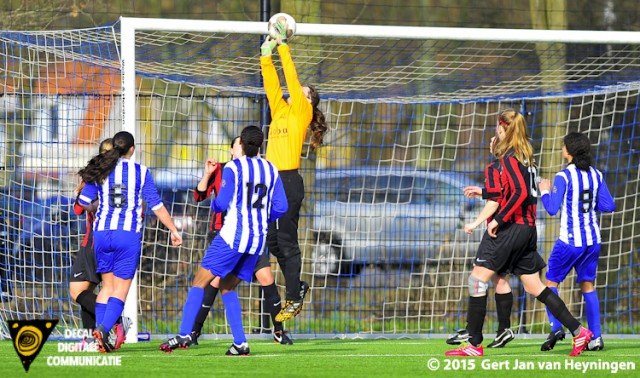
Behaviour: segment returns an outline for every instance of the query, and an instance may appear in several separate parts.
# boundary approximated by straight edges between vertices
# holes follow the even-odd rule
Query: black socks
[[[580,322],[570,313],[562,299],[547,287],[537,296],[538,300],[545,304],[554,317],[570,330],[575,337],[580,328]]]

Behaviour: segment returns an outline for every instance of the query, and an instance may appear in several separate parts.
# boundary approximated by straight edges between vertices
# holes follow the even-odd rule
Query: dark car
[[[73,212],[73,204],[75,199],[62,196],[53,196],[48,198],[31,200],[25,199],[20,201],[18,211],[19,216],[18,234],[13,247],[13,272],[17,281],[63,282],[67,276],[67,269],[71,264],[71,257],[68,251],[77,250],[83,234],[86,232],[86,220],[82,217],[77,217]]]

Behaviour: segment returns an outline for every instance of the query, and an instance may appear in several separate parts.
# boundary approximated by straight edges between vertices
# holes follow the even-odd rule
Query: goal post
[[[638,253],[637,218],[640,137],[636,133],[640,103],[640,34],[630,32],[479,29],[297,23],[297,34],[289,43],[300,80],[317,88],[329,129],[323,146],[313,153],[305,142],[300,171],[305,181],[305,198],[299,225],[299,240],[303,259],[302,278],[312,284],[303,312],[287,327],[299,337],[344,334],[420,337],[450,332],[464,326],[467,294],[466,282],[482,231],[467,236],[460,227],[479,213],[481,202],[463,199],[461,186],[482,183],[483,168],[489,161],[488,145],[500,110],[511,106],[526,115],[538,165],[548,179],[561,169],[562,138],[568,131],[582,131],[591,138],[595,165],[603,171],[616,200],[617,212],[601,216],[603,247],[596,284],[603,311],[603,330],[610,334],[638,333],[638,293],[632,289],[640,268],[633,254]],[[166,230],[147,210],[140,266],[126,302],[125,314],[135,320],[127,341],[136,341],[138,330],[160,336],[177,333],[184,300],[205,249],[210,203],[195,203],[192,196],[206,157],[227,161],[230,141],[247,125],[261,125],[260,39],[267,31],[267,22],[148,19],[123,17],[115,24],[91,29],[38,32],[0,32],[2,70],[1,199],[4,222],[0,231],[6,241],[0,249],[0,333],[6,337],[6,319],[54,316],[62,327],[80,327],[79,308],[68,296],[68,275],[83,235],[82,222],[66,208],[78,179],[76,173],[94,153],[100,140],[124,129],[134,134],[137,146],[135,160],[150,168],[163,199],[186,240],[181,248],[171,248]],[[524,294],[516,279],[512,279],[515,299],[511,326],[536,333],[545,333],[546,315],[543,306]],[[260,295],[256,283],[238,286],[247,333],[271,327],[261,323]],[[545,215],[539,203],[539,249],[546,260],[558,233],[559,219]],[[575,315],[581,317],[585,308],[573,275],[561,287],[561,295]],[[203,333],[229,335],[222,304],[216,301]],[[491,295],[485,332],[495,332],[495,306]],[[276,282],[283,295],[284,280],[276,261],[272,261]],[[273,59],[287,93],[277,52]]]

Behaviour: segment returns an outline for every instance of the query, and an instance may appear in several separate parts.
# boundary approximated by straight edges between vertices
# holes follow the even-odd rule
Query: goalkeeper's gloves
[[[278,34],[276,38],[278,45],[286,45],[287,43],[287,24],[286,19],[280,17],[274,26],[274,27]]]
[[[261,46],[261,55],[264,56],[270,56],[272,55],[272,51],[275,47],[277,43],[277,41],[273,39],[269,36],[267,36],[265,40]]]

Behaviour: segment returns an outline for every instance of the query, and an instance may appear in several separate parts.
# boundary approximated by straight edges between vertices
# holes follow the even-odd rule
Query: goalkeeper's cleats
[[[448,351],[444,354],[447,356],[473,357],[483,357],[484,353],[482,345],[476,347],[470,344],[463,344],[460,348]]]
[[[591,340],[590,340],[587,346],[587,350],[590,351],[599,351],[603,349],[604,349],[604,344],[603,340],[601,336],[598,337]]]
[[[470,336],[467,330],[465,329],[459,329],[446,340],[447,344],[454,345],[458,345],[462,343],[468,342]]]
[[[159,349],[166,353],[172,353],[175,349],[179,348],[184,349],[188,349],[190,344],[192,344],[192,340],[191,335],[183,336],[178,335],[169,339],[165,342],[160,345]]]
[[[309,289],[309,285],[306,281],[301,281],[300,292],[300,300],[287,300],[284,306],[279,313],[275,316],[275,321],[280,322],[284,322],[294,317],[300,313],[302,309],[305,297]]]
[[[301,299],[304,299],[306,296],[310,287],[308,283],[304,281],[301,281],[300,291],[300,295]]]
[[[293,342],[289,337],[285,331],[274,331],[273,334],[274,343],[278,344],[287,345],[293,345]]]
[[[227,356],[250,356],[250,350],[247,342],[245,342],[240,345],[238,345],[232,344],[228,350],[225,354]]]
[[[101,325],[92,332],[98,347],[98,350],[102,353],[109,353],[115,350],[114,346],[109,342],[108,335],[105,331],[103,326]]]
[[[272,52],[275,47],[277,43],[277,41],[273,39],[269,36],[267,36],[265,40],[261,46],[261,55],[264,56],[271,56]]]
[[[278,314],[276,315],[275,320],[278,322],[284,322],[292,318],[300,312],[302,308],[302,300],[297,301],[293,300],[287,300],[284,306]]]
[[[580,355],[587,347],[589,342],[593,336],[592,332],[586,328],[581,326],[579,334],[573,338],[573,348],[569,356],[574,357]]]
[[[548,351],[552,350],[557,342],[565,339],[565,332],[561,329],[558,330],[554,332],[552,332],[548,335],[547,340],[543,343],[541,347],[541,351]]]
[[[515,339],[515,337],[514,333],[511,329],[507,328],[501,332],[497,335],[493,342],[491,342],[488,346],[488,348],[501,348],[505,346],[506,344]]]

